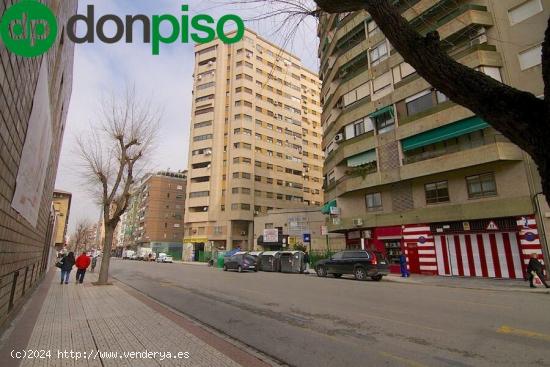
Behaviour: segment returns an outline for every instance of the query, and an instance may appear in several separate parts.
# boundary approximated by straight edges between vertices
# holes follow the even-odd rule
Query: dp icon
[[[34,0],[23,0],[8,8],[5,12],[0,21],[0,35],[7,49],[16,54],[25,57],[34,57],[42,54],[49,50],[55,41],[57,36],[57,22],[54,14],[47,6]]]

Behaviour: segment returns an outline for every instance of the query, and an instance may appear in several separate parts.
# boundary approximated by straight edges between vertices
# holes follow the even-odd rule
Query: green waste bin
[[[224,262],[224,258],[225,252],[221,251],[219,252],[218,253],[217,264],[217,268],[223,268]]]

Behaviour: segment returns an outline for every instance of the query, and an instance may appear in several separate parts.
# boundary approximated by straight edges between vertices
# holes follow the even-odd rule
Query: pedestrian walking
[[[91,260],[90,259],[86,254],[86,252],[83,252],[76,260],[77,273],[76,274],[76,282],[79,283],[83,283],[84,278],[86,271],[86,270],[90,264]]]
[[[528,264],[527,271],[527,273],[530,285],[530,288],[536,288],[533,282],[535,275],[539,278],[546,288],[549,288],[549,286],[546,282],[544,278],[543,270],[543,266],[539,260],[538,261],[537,254],[532,252],[531,257],[531,258]]]
[[[303,259],[305,264],[305,269],[304,273],[307,274],[309,274],[309,268],[310,258],[308,253],[306,249]]]
[[[91,272],[94,272],[95,270],[95,268],[97,264],[97,256],[93,256],[92,260],[91,261]]]
[[[405,277],[409,277],[410,274],[407,268],[407,260],[405,254],[402,252],[400,252],[399,260],[400,266],[401,276],[407,278]]]
[[[59,265],[59,266],[61,270],[61,283],[59,284],[64,284],[62,283],[68,284],[70,273],[75,263],[75,259],[74,254],[73,252],[70,252],[60,260]]]

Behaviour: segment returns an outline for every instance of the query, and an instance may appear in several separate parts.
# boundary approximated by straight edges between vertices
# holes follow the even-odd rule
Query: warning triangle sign
[[[486,229],[489,230],[497,230],[499,229],[495,222],[494,221],[490,221]]]

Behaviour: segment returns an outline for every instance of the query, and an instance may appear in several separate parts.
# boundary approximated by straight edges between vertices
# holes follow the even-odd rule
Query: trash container
[[[278,272],[280,267],[278,266],[280,265],[279,258],[279,252],[277,251],[267,251],[262,253],[260,257],[261,257],[260,266],[262,271],[271,272]]]
[[[284,273],[301,273],[305,270],[304,257],[304,253],[300,251],[285,251],[280,253],[280,271]]]
[[[261,256],[263,252],[259,251],[251,251],[253,252],[249,252],[248,254],[254,257],[256,261],[256,269],[261,270]]]
[[[223,251],[218,251],[217,264],[217,268],[223,268],[224,262],[224,258],[225,252]]]

